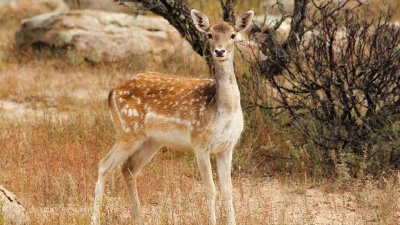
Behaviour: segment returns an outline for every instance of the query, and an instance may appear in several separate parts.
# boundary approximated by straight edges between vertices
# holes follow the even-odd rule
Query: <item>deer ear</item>
[[[244,31],[249,28],[249,27],[251,24],[252,18],[253,20],[254,12],[251,10],[239,16],[236,20],[235,24],[235,28],[237,31],[238,32]]]
[[[209,27],[210,26],[209,21],[207,16],[201,13],[197,10],[196,9],[192,9],[191,12],[191,17],[193,21],[194,24],[199,31],[203,32],[207,32]]]

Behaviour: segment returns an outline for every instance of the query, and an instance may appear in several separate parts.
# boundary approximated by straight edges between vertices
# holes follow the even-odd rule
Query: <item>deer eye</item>
[[[230,38],[233,39],[235,38],[236,34],[232,34]]]
[[[213,39],[212,35],[211,34],[207,34],[208,39]]]

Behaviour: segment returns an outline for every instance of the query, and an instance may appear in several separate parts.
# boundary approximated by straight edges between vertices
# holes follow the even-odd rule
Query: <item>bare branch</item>
[[[227,22],[234,22],[235,20],[235,9],[237,2],[237,0],[226,0],[225,4],[223,0],[220,0],[221,8],[222,6],[223,16],[223,20]]]
[[[380,137],[376,133],[386,129],[393,129],[393,121],[398,120],[400,111],[400,29],[389,22],[394,12],[390,10],[381,14],[376,21],[368,18],[361,12],[354,10],[366,3],[359,1],[352,7],[347,7],[350,1],[336,3],[323,3],[317,6],[316,12],[311,12],[306,16],[317,31],[305,40],[301,41],[299,47],[286,49],[289,58],[281,66],[282,70],[279,76],[271,76],[270,71],[271,66],[259,67],[271,86],[278,92],[279,103],[293,119],[293,122],[309,141],[323,149],[341,149],[358,157],[365,143],[372,147]],[[256,62],[262,66],[266,61]],[[268,62],[277,62],[275,57]],[[397,155],[392,159],[397,162]]]

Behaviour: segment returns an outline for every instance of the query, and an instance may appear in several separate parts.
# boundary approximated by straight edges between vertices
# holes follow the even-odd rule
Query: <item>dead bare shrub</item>
[[[269,56],[268,60],[258,59],[257,64],[258,72],[263,75],[276,94],[277,108],[281,109],[290,119],[289,125],[294,132],[300,132],[305,139],[300,142],[300,146],[310,144],[319,150],[325,156],[322,163],[328,165],[325,169],[333,169],[334,163],[330,156],[332,150],[341,155],[343,165],[349,167],[352,175],[357,175],[362,169],[375,174],[400,167],[399,129],[400,104],[400,28],[391,21],[397,10],[390,8],[375,18],[368,18],[365,12],[368,8],[361,3],[352,8],[330,1],[323,2],[318,4],[313,1],[312,9],[298,20],[298,24],[304,24],[296,32],[297,39],[289,40],[291,36],[284,42],[273,42],[269,39],[261,39],[260,46]],[[342,1],[348,3],[353,1]]]

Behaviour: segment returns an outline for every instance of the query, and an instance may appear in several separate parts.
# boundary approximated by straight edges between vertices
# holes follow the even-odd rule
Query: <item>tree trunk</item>
[[[235,9],[237,1],[238,0],[226,0],[225,4],[223,0],[220,0],[220,3],[222,7],[223,13],[223,20],[226,22],[235,22]]]
[[[141,4],[147,9],[156,14],[161,16],[167,20],[168,20],[171,25],[175,27],[178,31],[191,45],[195,52],[204,57],[212,73],[214,72],[213,65],[211,55],[205,36],[200,32],[196,29],[191,18],[190,11],[186,5],[182,0],[177,0],[173,1],[163,0],[119,0],[120,3],[123,4],[123,2],[136,2]]]

